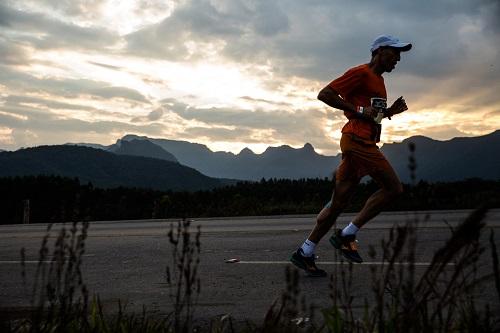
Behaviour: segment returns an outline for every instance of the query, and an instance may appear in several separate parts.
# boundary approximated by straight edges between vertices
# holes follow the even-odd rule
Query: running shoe
[[[354,235],[341,236],[342,229],[338,229],[334,234],[329,240],[332,245],[337,249],[341,251],[344,257],[350,261],[356,263],[362,263],[363,261],[361,257],[358,252],[356,236]]]
[[[303,251],[300,247],[297,251],[292,254],[290,261],[296,266],[301,269],[305,270],[308,275],[312,277],[323,277],[328,275],[324,270],[318,268],[315,264],[315,256],[307,257],[303,255]]]

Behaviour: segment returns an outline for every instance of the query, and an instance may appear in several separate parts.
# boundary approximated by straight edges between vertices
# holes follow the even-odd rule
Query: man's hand
[[[363,116],[367,119],[373,120],[378,115],[379,111],[378,109],[373,108],[370,106],[365,106],[367,107],[363,107]]]
[[[387,116],[390,117],[397,114],[401,113],[407,110],[408,110],[408,108],[405,101],[403,97],[401,95],[387,110]]]

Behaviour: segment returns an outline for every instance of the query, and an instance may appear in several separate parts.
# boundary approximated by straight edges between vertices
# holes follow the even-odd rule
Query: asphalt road
[[[314,224],[314,216],[279,216],[265,217],[199,219],[192,221],[193,232],[197,226],[201,226],[201,251],[199,269],[201,289],[194,316],[206,319],[229,313],[237,320],[249,319],[257,323],[261,322],[273,301],[279,298],[286,286],[285,271],[290,255],[303,241]],[[144,304],[149,313],[164,314],[171,308],[170,290],[165,278],[166,266],[171,265],[172,247],[168,240],[167,234],[171,225],[177,225],[177,220],[143,220],[137,221],[91,222],[89,227],[83,264],[84,281],[91,293],[98,294],[107,311],[116,311],[118,300],[127,305],[127,310],[140,312]],[[427,267],[437,249],[441,247],[450,236],[450,227],[455,226],[468,215],[469,210],[410,213],[400,212],[382,214],[368,224],[358,235],[360,251],[366,262],[352,267],[352,294],[355,298],[354,307],[361,307],[366,296],[370,300],[373,267],[380,268],[381,260],[381,239],[388,239],[390,227],[418,219],[418,241],[416,253],[417,274]],[[0,310],[29,306],[32,281],[38,261],[38,251],[47,226],[39,225],[0,225]],[[308,278],[300,271],[299,289],[309,303],[324,309],[332,304],[330,278]],[[325,239],[317,248],[317,264],[332,274],[338,274],[341,265],[347,266]],[[486,220],[487,225],[481,239],[487,244],[490,230],[494,229],[496,243],[500,248],[500,209],[489,211]],[[490,284],[478,297],[482,303],[495,301],[494,285]],[[491,272],[491,257],[486,251],[481,260],[479,273]],[[20,248],[25,248],[27,281],[25,287],[21,275]],[[337,222],[342,227],[352,219],[352,214],[344,214]],[[373,259],[367,255],[370,245],[378,252]],[[56,233],[63,225],[54,225],[52,235]],[[237,263],[226,263],[226,259],[238,259]],[[53,246],[53,236],[48,245]]]

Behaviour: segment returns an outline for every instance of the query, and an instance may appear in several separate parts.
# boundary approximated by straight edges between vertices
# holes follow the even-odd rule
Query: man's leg
[[[316,244],[320,241],[323,236],[328,233],[338,217],[348,204],[359,181],[349,180],[345,181],[336,181],[334,192],[332,196],[331,204],[324,207],[318,215],[316,220],[316,224],[309,236],[308,239]]]
[[[356,234],[359,229],[371,219],[381,212],[385,205],[402,192],[402,186],[396,174],[388,162],[384,161],[381,170],[370,174],[375,181],[381,186],[381,189],[370,196],[362,209],[350,224],[341,230],[337,230],[334,235],[330,238],[330,243],[342,252],[343,256],[352,262],[360,263],[363,261],[358,252],[356,238]]]
[[[336,181],[332,200],[330,204],[324,207],[317,217],[316,225],[302,246],[297,251],[293,253],[290,259],[296,266],[304,270],[311,276],[322,277],[327,275],[325,271],[316,267],[314,253],[316,246],[321,239],[330,229],[338,216],[347,205],[356,185],[359,181],[354,182],[348,181]]]
[[[371,175],[374,180],[382,187],[369,197],[361,211],[357,215],[352,222],[356,227],[360,228],[370,220],[380,213],[385,206],[403,192],[403,187],[392,167],[385,170],[377,172]]]

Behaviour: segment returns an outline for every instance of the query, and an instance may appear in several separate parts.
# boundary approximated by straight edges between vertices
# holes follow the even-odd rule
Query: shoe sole
[[[362,259],[360,262],[359,260],[348,257],[343,251],[342,253],[343,257],[347,259],[349,261],[353,263],[357,263],[359,264],[363,262]]]

